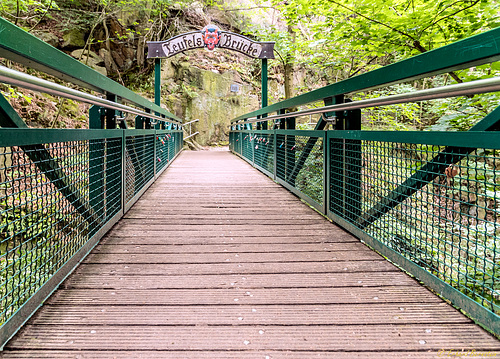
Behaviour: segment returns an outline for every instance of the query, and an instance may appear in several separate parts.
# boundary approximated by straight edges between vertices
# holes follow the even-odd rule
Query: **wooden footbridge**
[[[87,258],[19,333],[4,349],[3,358],[138,358],[434,358],[440,350],[488,352],[500,356],[500,343],[448,304],[346,232],[333,224],[280,186],[229,152],[184,152],[114,227]]]
[[[106,95],[105,99],[0,66],[0,81],[93,104],[87,130],[29,129],[4,97],[0,96],[0,337],[2,358],[296,358],[381,358],[500,357],[500,175],[500,107],[493,111],[466,133],[360,131],[361,108],[391,103],[496,91],[500,88],[497,78],[365,102],[345,100],[346,94],[500,60],[498,29],[264,108],[232,120],[229,151],[182,151],[182,120],[1,19],[0,55]],[[314,130],[295,130],[296,119],[313,111],[322,114]],[[321,100],[326,106],[292,113],[285,110]],[[135,128],[129,130],[123,113],[135,114]]]

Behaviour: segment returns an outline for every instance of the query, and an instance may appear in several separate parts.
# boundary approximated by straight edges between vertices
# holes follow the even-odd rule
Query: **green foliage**
[[[54,0],[3,0],[0,4],[0,16],[4,17],[9,20],[17,24],[20,19],[33,18],[42,17],[46,15],[48,11],[56,9],[60,9],[58,5]]]
[[[247,31],[262,40],[276,41],[276,51],[283,64],[293,61],[311,69],[330,83],[336,82],[415,55],[434,49],[499,26],[498,0],[441,0],[437,1],[415,0],[363,0],[359,1],[343,0],[290,0],[286,2],[275,0],[271,3],[278,11],[284,25],[261,29],[256,25],[249,27]],[[499,98],[497,94],[465,98],[447,99],[419,105],[405,104],[385,109],[363,110],[365,123],[377,127],[382,123],[384,128],[405,129],[422,129],[434,124],[433,129],[446,130],[466,130],[476,123],[497,105]],[[398,93],[410,90],[451,84],[450,77],[440,77],[430,79],[431,84],[421,81],[386,90],[357,95],[357,98],[369,98]],[[475,80],[499,75],[500,64],[494,63],[453,74],[453,82]]]
[[[7,87],[7,91],[1,91],[2,94],[8,99],[14,99],[23,98],[27,104],[31,104],[32,98],[26,94],[20,91],[15,90],[14,88],[9,85],[4,85]]]

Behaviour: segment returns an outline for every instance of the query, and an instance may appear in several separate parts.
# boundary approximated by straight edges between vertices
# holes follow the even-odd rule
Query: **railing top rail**
[[[500,60],[500,48],[497,43],[500,36],[500,27],[484,33],[473,36],[442,47],[357,76],[338,82],[274,104],[233,119],[232,122],[276,112],[280,110],[294,107],[322,100],[342,94],[365,91],[381,87],[454,71]]]
[[[475,94],[490,92],[500,91],[500,76],[494,78],[486,79],[428,89],[401,94],[356,101],[326,106],[283,114],[270,116],[263,118],[252,119],[240,122],[238,124],[254,123],[293,117],[317,114],[323,114],[328,112],[358,109],[370,107],[421,101],[435,99]]]
[[[51,94],[57,96],[59,96],[107,108],[126,112],[161,121],[179,123],[166,118],[160,117],[119,103],[100,98],[96,96],[73,89],[45,80],[14,70],[1,66],[0,67],[0,82],[8,83],[17,86]]]
[[[92,140],[103,139],[120,138],[124,135],[128,137],[131,136],[138,136],[168,133],[181,133],[181,130],[166,130],[144,129],[58,129],[36,128],[0,128],[0,147],[20,146],[31,145],[42,143],[46,143],[67,142],[79,140]]]
[[[178,122],[181,122],[181,119],[157,105],[89,67],[16,26],[8,21],[0,17],[0,56],[54,76],[64,81],[89,89],[103,93],[115,95],[124,101],[152,111]]]
[[[198,120],[200,119],[196,119],[191,121],[190,121],[186,123],[183,123],[183,126],[196,122],[200,121]]]

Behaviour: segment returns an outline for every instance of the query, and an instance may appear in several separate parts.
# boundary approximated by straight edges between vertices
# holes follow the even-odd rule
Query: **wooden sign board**
[[[173,37],[166,41],[148,42],[148,58],[165,58],[170,57],[182,52],[198,48],[205,48],[211,52],[216,48],[224,48],[239,52],[253,58],[268,59],[274,59],[274,42],[259,42],[253,41],[246,37],[241,35],[226,31],[221,31],[216,25],[208,25],[200,31],[189,32]]]

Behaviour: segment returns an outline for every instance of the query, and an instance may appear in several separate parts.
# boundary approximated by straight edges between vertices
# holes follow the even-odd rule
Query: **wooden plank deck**
[[[297,359],[320,358],[418,358],[457,357],[458,352],[500,357],[500,342],[350,235],[326,220],[287,191],[229,152],[184,152],[115,227],[76,271],[6,347],[2,358],[218,358],[265,359],[288,358]]]

